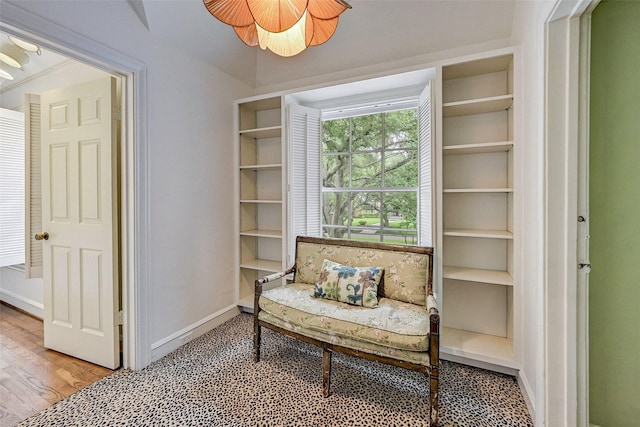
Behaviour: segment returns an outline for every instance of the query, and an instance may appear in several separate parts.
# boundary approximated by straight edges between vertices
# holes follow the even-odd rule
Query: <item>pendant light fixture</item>
[[[21,69],[25,64],[29,62],[29,57],[25,51],[25,50],[21,48],[14,44],[9,43],[5,43],[0,46],[0,61],[1,61],[14,68]]]
[[[17,38],[13,36],[8,36],[9,40],[24,50],[28,52],[32,52],[38,54],[36,55],[41,55],[41,51],[39,47],[39,46],[21,39]]]
[[[338,25],[339,15],[351,6],[343,0],[204,0],[204,5],[213,16],[222,22],[233,27],[238,37],[246,44],[250,46],[259,46],[264,50],[268,49],[280,56],[287,57],[297,55],[308,47],[323,44],[332,37]]]
[[[0,78],[7,80],[14,80],[12,73],[16,69],[10,67],[3,62],[0,62]]]

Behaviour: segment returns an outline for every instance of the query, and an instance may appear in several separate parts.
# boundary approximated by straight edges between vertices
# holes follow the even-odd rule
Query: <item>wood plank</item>
[[[2,396],[2,404],[0,404],[0,425],[13,425],[25,418],[29,417],[34,413],[34,409],[26,402],[22,401],[12,390],[4,386],[4,384],[0,384],[0,396]],[[10,412],[7,408],[11,408]]]
[[[69,396],[78,390],[110,374],[111,370],[47,349],[43,347],[43,326],[42,321],[1,302],[0,307],[0,396],[0,427],[13,425],[45,409],[54,403]]]

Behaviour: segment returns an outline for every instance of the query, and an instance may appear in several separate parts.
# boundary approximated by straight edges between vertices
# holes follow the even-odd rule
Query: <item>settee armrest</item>
[[[431,333],[434,334],[439,335],[439,327],[440,319],[438,305],[435,297],[432,293],[428,293],[426,301],[426,309],[429,314],[431,326]]]
[[[438,305],[436,299],[434,295],[430,294],[431,295],[427,295],[427,297],[426,304],[427,302],[426,308],[430,315],[435,315],[439,317],[439,312]]]
[[[265,283],[266,283],[279,279],[296,271],[296,267],[295,265],[289,269],[285,271],[275,273],[259,278],[255,281],[256,286],[261,286]]]
[[[255,290],[256,302],[262,291],[262,285],[269,282],[279,279],[288,275],[296,272],[296,266],[294,266],[285,271],[273,273],[262,277],[255,280]]]

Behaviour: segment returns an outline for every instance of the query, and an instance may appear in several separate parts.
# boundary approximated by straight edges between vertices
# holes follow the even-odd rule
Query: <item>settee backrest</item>
[[[419,305],[426,306],[426,296],[432,286],[433,254],[433,249],[429,247],[409,246],[382,243],[362,242],[347,240],[298,236],[296,242],[296,271],[294,275],[295,282],[312,284],[316,282],[325,259],[352,267],[376,266],[383,269],[383,274],[379,290],[379,296]]]

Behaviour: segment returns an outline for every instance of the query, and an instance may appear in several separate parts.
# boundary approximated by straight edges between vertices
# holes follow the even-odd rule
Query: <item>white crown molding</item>
[[[18,82],[7,85],[3,85],[0,89],[0,94],[1,94],[19,87],[32,81],[38,79],[73,63],[73,60],[68,60],[50,67],[38,73],[28,77]]]

